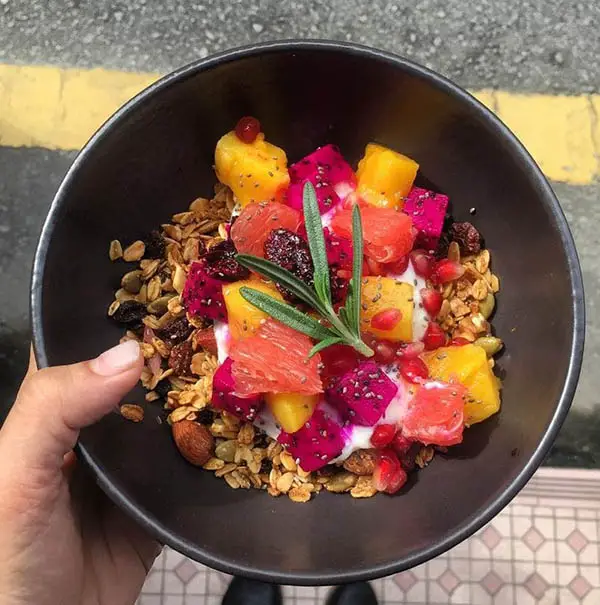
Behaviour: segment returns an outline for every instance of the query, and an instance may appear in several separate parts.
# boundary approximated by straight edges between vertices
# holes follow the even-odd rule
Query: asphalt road
[[[166,71],[212,52],[263,40],[294,38],[328,38],[358,42],[390,50],[414,59],[446,75],[465,87],[478,88],[489,87],[542,92],[589,92],[600,89],[600,71],[596,69],[600,19],[600,3],[568,0],[522,0],[466,2],[462,0],[421,0],[417,2],[378,0],[311,0],[304,2],[292,0],[163,0],[133,0],[129,2],[105,0],[0,0],[0,62],[47,63],[90,67],[100,65],[133,70]]]

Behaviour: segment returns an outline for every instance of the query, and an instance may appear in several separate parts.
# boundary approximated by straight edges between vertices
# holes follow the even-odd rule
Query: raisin
[[[145,257],[149,259],[156,259],[163,258],[165,250],[165,243],[159,231],[154,230],[144,239],[145,249]]]
[[[166,399],[169,391],[173,390],[171,383],[168,379],[163,379],[157,384],[154,390],[160,397]]]
[[[211,425],[213,422],[215,417],[215,413],[211,410],[207,408],[198,411],[196,421],[204,425]]]
[[[142,320],[147,314],[147,310],[145,305],[139,302],[131,300],[127,300],[122,302],[112,317],[116,322],[127,326],[127,328],[134,330],[138,329],[142,327]]]
[[[261,463],[260,472],[260,474],[269,474],[273,467],[272,461],[269,459],[263,459]]]
[[[180,343],[186,339],[191,334],[194,329],[190,324],[187,317],[183,316],[170,322],[166,327],[158,331],[159,337],[170,345],[175,345]]]
[[[250,274],[249,270],[238,263],[236,259],[237,252],[232,240],[226,240],[217,244],[209,249],[204,256],[205,260],[205,265],[207,274],[214,278],[229,281],[236,281],[248,278]]]
[[[254,447],[260,448],[264,448],[268,447],[269,443],[269,439],[267,435],[263,432],[262,431],[255,436],[254,441]]]
[[[299,235],[290,230],[283,228],[272,230],[264,244],[265,258],[289,271],[306,284],[312,287],[314,271],[309,248],[307,241]],[[277,285],[284,298],[292,302],[297,302],[297,298],[284,288]]]
[[[469,255],[478,254],[481,249],[481,236],[477,229],[469,222],[462,222],[458,223],[454,223],[450,229],[450,236],[452,240],[458,242],[460,250],[463,255]]]
[[[171,350],[168,362],[168,366],[174,370],[174,374],[181,376],[190,374],[190,369],[193,353],[192,345],[190,341],[186,341],[174,346]]]

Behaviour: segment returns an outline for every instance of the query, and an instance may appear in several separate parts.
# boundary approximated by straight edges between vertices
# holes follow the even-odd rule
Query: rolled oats
[[[247,445],[251,445],[253,443],[254,437],[255,432],[254,427],[251,423],[245,423],[240,429],[238,435],[238,439],[239,443]]]
[[[232,475],[234,474],[229,474],[224,476],[224,478],[228,485],[233,489],[237,489],[241,487],[239,481]],[[216,472],[215,475],[217,474]]]
[[[304,485],[300,487],[295,487],[291,489],[288,493],[289,498],[294,502],[302,503],[308,502],[311,498],[311,491]]]
[[[108,309],[107,314],[112,317],[114,314],[118,309],[121,303],[117,300],[116,300],[111,303],[111,304]]]
[[[292,484],[294,480],[295,476],[293,472],[286,472],[278,478],[276,483],[276,487],[281,493],[286,493],[292,488]]]
[[[134,242],[123,251],[123,259],[127,262],[135,262],[140,260],[143,256],[145,252],[145,245],[143,241],[139,240]]]
[[[221,469],[225,466],[225,462],[221,459],[214,457],[209,459],[203,467],[206,470],[211,471],[215,471]]]
[[[293,457],[289,452],[284,450],[280,455],[280,462],[284,469],[291,472],[296,472],[297,468],[296,462]]]
[[[123,256],[123,251],[122,246],[119,240],[111,240],[109,248],[109,257],[111,261],[115,261]]]
[[[350,495],[354,498],[369,498],[377,494],[377,490],[373,484],[373,480],[371,476],[360,476],[355,484],[350,491]]]
[[[119,409],[120,412],[123,417],[133,422],[141,422],[144,417],[144,410],[141,406],[133,404],[122,404]]]
[[[233,463],[229,463],[218,469],[214,472],[216,477],[221,477],[226,475],[237,468],[237,465]]]

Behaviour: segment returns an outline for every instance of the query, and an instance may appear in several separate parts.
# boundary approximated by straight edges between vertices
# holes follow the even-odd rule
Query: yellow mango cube
[[[319,400],[319,395],[305,395],[294,393],[266,393],[265,398],[266,402],[275,418],[286,433],[293,433],[297,431],[310,419]]]
[[[432,378],[448,382],[453,379],[457,380],[467,388],[469,393],[469,399],[465,406],[465,424],[468,426],[483,421],[500,410],[499,382],[489,365],[485,351],[480,347],[473,345],[465,345],[440,348],[422,356]]]
[[[243,206],[253,202],[283,201],[289,182],[286,153],[281,149],[265,141],[264,134],[260,133],[252,143],[245,143],[236,136],[235,132],[231,131],[223,136],[217,143],[215,151],[215,168],[218,180],[230,187],[239,203]]]
[[[228,324],[232,338],[237,339],[242,339],[254,335],[263,320],[269,317],[266,313],[256,307],[246,300],[240,293],[240,289],[245,286],[262,292],[282,301],[283,298],[272,282],[268,282],[252,279],[225,284],[222,289],[228,316]]]
[[[395,342],[412,342],[413,331],[414,289],[411,284],[400,282],[392,278],[376,276],[363,277],[361,296],[361,330],[373,334],[377,337]],[[391,309],[399,311],[399,320],[389,329],[379,329],[377,319],[373,322],[374,317],[381,318],[383,313]]]
[[[357,178],[357,191],[366,202],[378,207],[401,209],[405,199],[413,185],[419,166],[414,160],[390,149],[374,143],[369,143],[366,148],[365,153],[358,165]]]

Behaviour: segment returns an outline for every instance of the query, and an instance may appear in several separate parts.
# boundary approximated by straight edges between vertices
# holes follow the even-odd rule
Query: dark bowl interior
[[[108,242],[115,237],[126,243],[142,237],[198,196],[210,196],[215,179],[212,167],[215,141],[243,115],[258,116],[269,139],[285,149],[291,162],[327,142],[337,143],[348,158],[356,163],[368,141],[380,141],[418,160],[422,179],[450,196],[456,219],[472,220],[483,233],[502,285],[494,326],[507,345],[499,364],[504,378],[502,414],[467,431],[465,443],[418,474],[398,496],[362,500],[323,494],[304,506],[254,491],[231,490],[224,482],[187,464],[177,453],[166,426],[157,424],[158,408],[150,408],[142,425],[130,424],[115,413],[82,433],[78,450],[97,475],[100,485],[121,505],[163,541],[201,562],[226,571],[290,583],[319,584],[379,576],[412,566],[440,552],[468,536],[508,503],[543,459],[569,407],[580,365],[583,342],[583,297],[579,265],[568,228],[552,191],[531,158],[503,125],[470,96],[442,78],[397,57],[357,47],[324,43],[279,43],[228,53],[184,68],[148,89],[114,116],[78,157],[59,191],[45,227],[35,262],[32,301],[35,342],[39,365],[55,365],[90,358],[117,342],[122,332],[105,315],[125,265],[108,261]],[[144,401],[139,387],[126,400]]]

